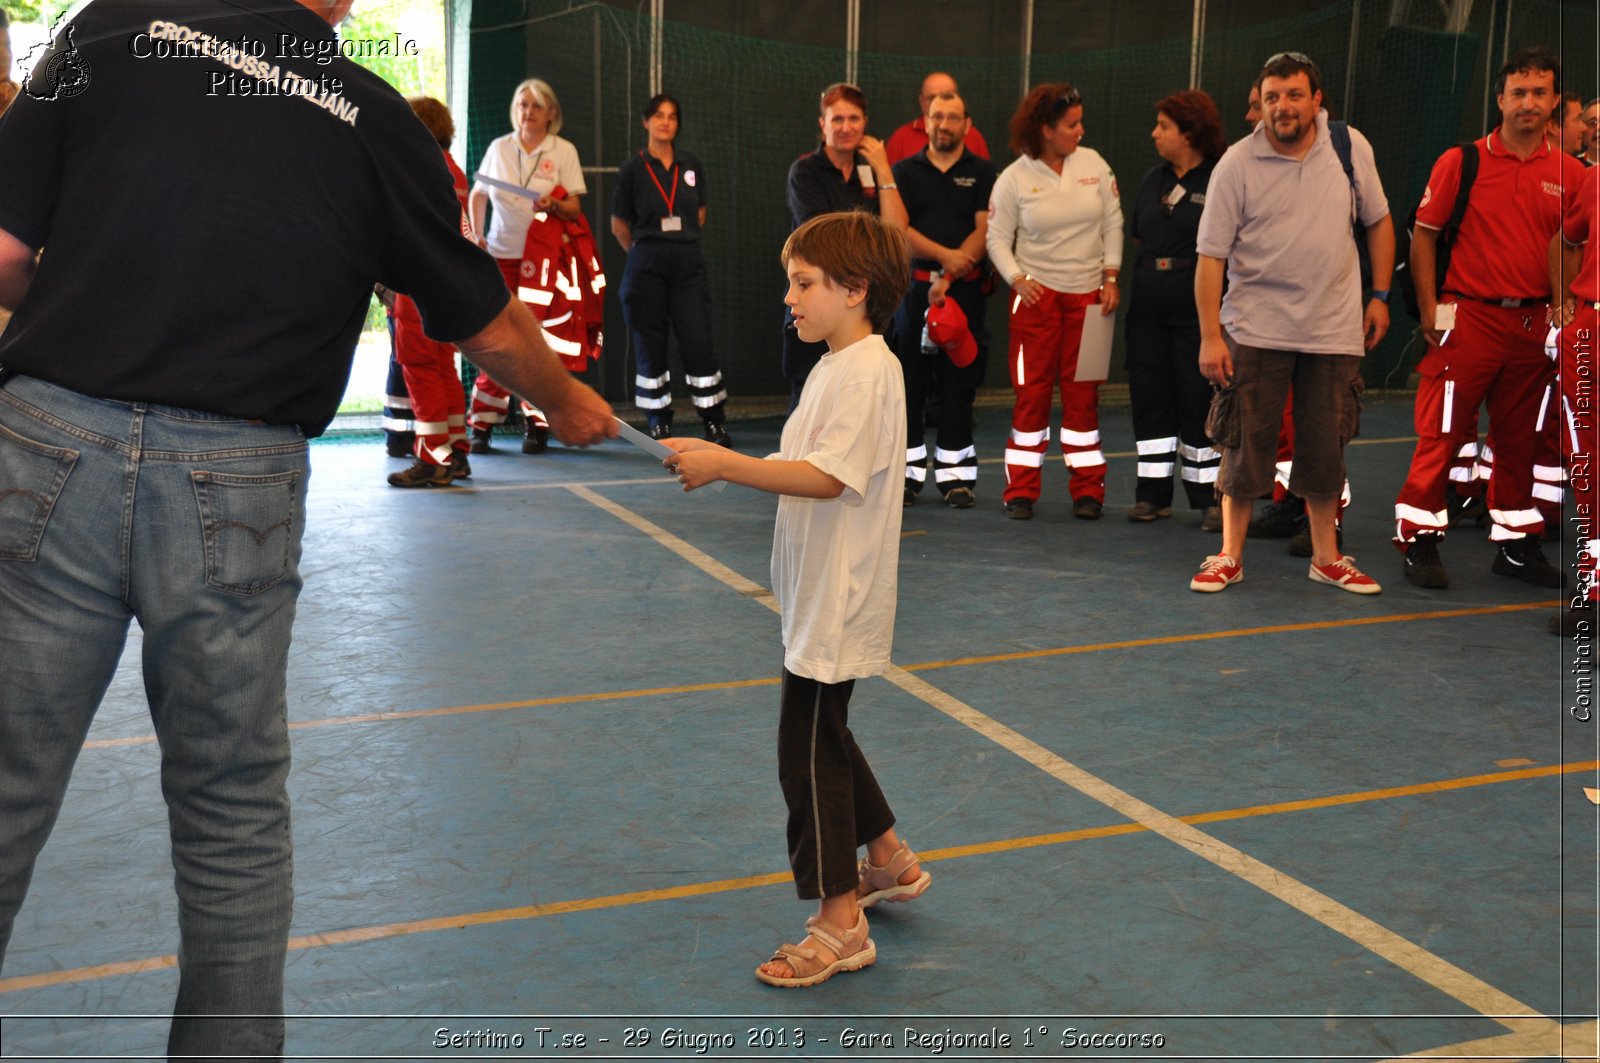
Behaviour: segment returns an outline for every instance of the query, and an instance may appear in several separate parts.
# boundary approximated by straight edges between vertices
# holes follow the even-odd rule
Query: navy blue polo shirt
[[[894,179],[907,210],[910,226],[934,242],[946,247],[958,247],[975,229],[975,216],[986,212],[997,172],[992,163],[966,149],[948,171],[942,171],[930,161],[925,148],[893,165]],[[913,258],[913,266],[920,269],[938,269],[937,260]]]
[[[56,65],[89,72],[83,84],[47,83],[48,54],[0,123],[0,226],[29,246],[46,248],[29,291],[0,342],[0,365],[89,396],[176,406],[322,431],[337,410],[374,281],[415,297],[429,335],[449,342],[477,333],[493,320],[510,298],[494,261],[459,234],[459,204],[439,148],[403,99],[382,80],[340,55],[330,26],[295,0],[94,0],[58,35],[55,52],[78,51],[81,62]]]
[[[800,157],[789,168],[786,184],[786,199],[795,227],[815,216],[826,213],[857,210],[865,210],[875,215],[879,213],[877,188],[866,188],[861,179],[861,171],[867,164],[858,152],[855,167],[846,179],[826,155],[824,147],[819,147],[816,151]]]
[[[1195,259],[1197,233],[1209,180],[1215,166],[1215,161],[1206,161],[1187,172],[1180,180],[1170,163],[1163,162],[1146,174],[1137,192],[1132,216],[1131,233],[1139,242],[1138,257],[1166,257]],[[1180,183],[1184,190],[1183,196],[1169,210],[1166,202]]]
[[[618,183],[613,199],[612,214],[629,225],[633,240],[657,239],[673,242],[697,242],[700,237],[699,209],[706,205],[704,167],[693,153],[674,148],[674,166],[665,167],[645,151],[636,152],[619,168]],[[668,215],[670,202],[670,214],[680,219],[680,228],[675,231],[664,231],[660,220]]]

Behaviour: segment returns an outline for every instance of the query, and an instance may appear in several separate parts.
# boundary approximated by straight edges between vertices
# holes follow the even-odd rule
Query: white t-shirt
[[[807,461],[846,486],[837,500],[779,496],[771,563],[772,585],[781,609],[785,667],[793,674],[831,684],[879,674],[889,665],[895,619],[905,457],[905,407],[903,377],[899,363],[881,336],[873,335],[840,351],[826,354],[808,376],[796,408],[783,428],[780,451],[769,458]]]
[[[493,140],[486,152],[479,171],[487,176],[544,194],[559,185],[572,195],[582,195],[587,191],[577,152],[572,143],[552,133],[532,152],[524,151],[515,132]],[[487,237],[487,249],[495,258],[516,259],[522,258],[528,230],[534,216],[534,201],[481,183],[475,186],[488,194],[492,210]]]
[[[1102,287],[1104,268],[1121,269],[1123,245],[1123,220],[1116,180],[1104,158],[1091,148],[1080,146],[1065,158],[1060,175],[1043,162],[1024,154],[1001,172],[991,192],[986,245],[990,259],[1006,284],[1023,272],[1053,291],[1079,293],[1092,292]]]

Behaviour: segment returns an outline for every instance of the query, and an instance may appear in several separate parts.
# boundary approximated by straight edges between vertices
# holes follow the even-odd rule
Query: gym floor
[[[301,604],[290,676],[297,903],[287,970],[290,1058],[904,1058],[1595,1059],[1597,985],[1597,725],[1575,718],[1574,645],[1545,632],[1559,595],[1489,573],[1493,549],[1481,529],[1456,528],[1442,549],[1452,586],[1429,592],[1404,582],[1390,512],[1411,451],[1409,398],[1370,397],[1350,461],[1346,548],[1385,590],[1368,598],[1313,584],[1282,541],[1249,541],[1244,582],[1216,596],[1190,593],[1187,579],[1221,539],[1198,530],[1198,513],[1134,526],[1132,436],[1126,409],[1102,413],[1111,472],[1104,520],[1073,520],[1061,461],[1052,459],[1032,523],[1005,520],[999,502],[1007,411],[980,409],[978,507],[951,511],[930,488],[905,515],[895,662],[889,675],[857,683],[851,723],[934,886],[918,901],[872,910],[878,964],[803,992],[763,987],[751,971],[811,913],[789,884],[774,753],[781,646],[767,576],[774,499],[742,488],[688,493],[628,444],[523,457],[510,439],[474,461],[471,485],[401,492],[383,482],[398,467],[377,442],[315,446]],[[22,910],[0,982],[4,1058],[160,1057],[175,986],[176,918],[155,747],[140,683],[135,631]],[[777,417],[731,425],[741,451],[775,450]]]

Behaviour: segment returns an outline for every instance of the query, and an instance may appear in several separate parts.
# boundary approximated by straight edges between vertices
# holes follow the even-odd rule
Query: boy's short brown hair
[[[910,281],[910,257],[903,232],[864,210],[823,214],[806,221],[789,236],[780,255],[785,270],[795,258],[820,270],[832,283],[848,288],[867,288],[866,311],[874,332],[882,333],[891,321]]]

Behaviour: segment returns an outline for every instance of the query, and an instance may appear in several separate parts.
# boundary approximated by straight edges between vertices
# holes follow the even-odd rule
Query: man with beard
[[[1547,589],[1561,586],[1562,576],[1539,549],[1545,520],[1535,501],[1535,447],[1544,419],[1555,414],[1544,399],[1554,371],[1543,349],[1552,296],[1546,251],[1581,183],[1582,166],[1547,140],[1547,125],[1561,101],[1559,59],[1538,47],[1514,54],[1500,70],[1496,88],[1503,122],[1473,145],[1479,164],[1442,285],[1436,279],[1438,233],[1448,222],[1461,180],[1463,151],[1452,148],[1436,161],[1418,211],[1411,254],[1418,305],[1429,349],[1422,361],[1414,416],[1418,443],[1396,505],[1396,546],[1405,556],[1405,577],[1415,585],[1439,590],[1449,583],[1437,550],[1448,523],[1445,502],[1451,459],[1466,441],[1475,441],[1479,407],[1487,404],[1496,458],[1487,498],[1492,538],[1499,546],[1491,570]]]
[[[923,403],[931,373],[939,405],[934,464],[934,481],[945,502],[955,509],[973,506],[977,464],[972,432],[972,403],[986,365],[987,341],[983,263],[986,257],[987,205],[996,176],[994,165],[965,147],[971,124],[963,98],[952,90],[935,95],[926,112],[927,147],[895,164],[893,172],[909,217],[907,236],[913,258],[913,284],[901,305],[895,328],[895,344],[905,377],[908,423],[905,500],[908,504],[926,481],[927,450],[924,438]],[[956,361],[943,349],[924,350],[925,322],[930,305],[943,308],[948,299],[958,305],[977,353],[970,348]]]
[[[1344,481],[1343,449],[1355,428],[1362,353],[1381,340],[1389,325],[1387,300],[1395,247],[1388,207],[1368,140],[1350,128],[1352,174],[1347,175],[1332,141],[1316,66],[1304,53],[1284,52],[1269,58],[1259,78],[1264,120],[1250,136],[1233,145],[1216,165],[1199,229],[1195,298],[1201,326],[1201,375],[1230,392],[1234,415],[1212,433],[1224,453],[1217,487],[1222,494],[1223,544],[1218,554],[1208,557],[1189,586],[1199,592],[1218,592],[1243,578],[1241,556],[1254,498],[1271,488],[1278,432],[1291,383],[1297,448],[1289,490],[1306,501],[1313,550],[1308,579],[1359,594],[1377,594],[1381,588],[1337,549],[1335,520]],[[1362,309],[1358,255],[1351,231],[1352,220],[1360,221],[1370,253],[1374,289]]]

